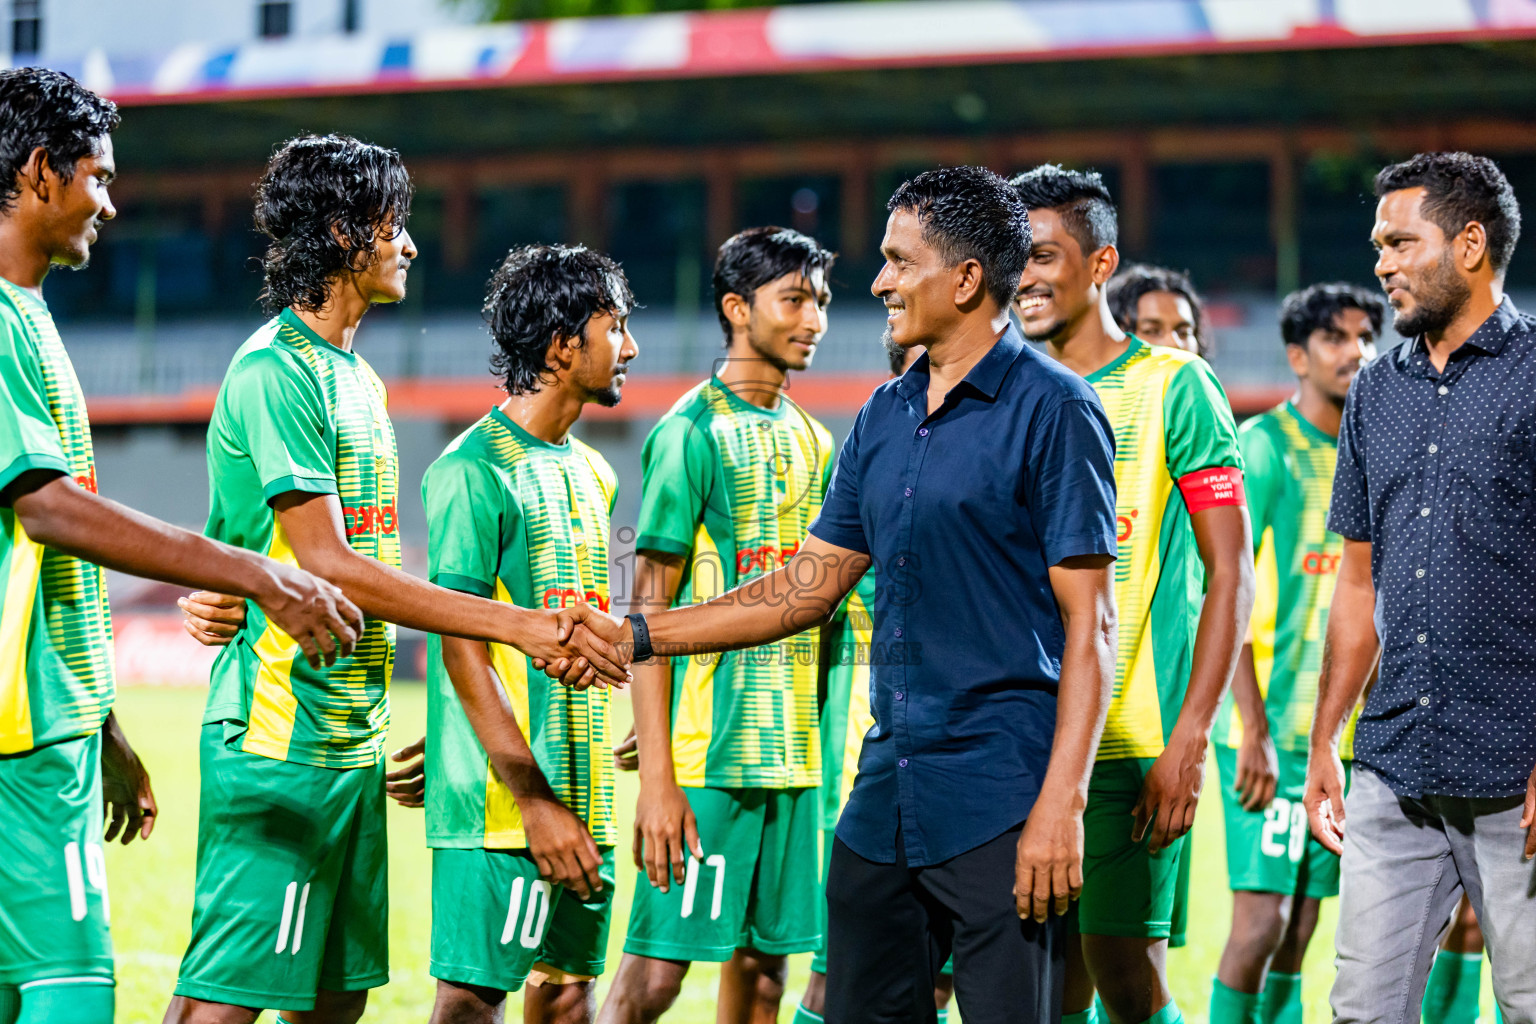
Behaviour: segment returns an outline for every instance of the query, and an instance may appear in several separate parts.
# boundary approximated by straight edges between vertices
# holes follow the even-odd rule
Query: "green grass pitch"
[[[124,1024],[155,1024],[161,1020],[189,932],[195,851],[198,780],[198,730],[205,690],[138,688],[122,691],[117,707],[120,719],[151,772],[162,814],[150,842],[108,851],[108,867],[118,976],[117,1019]],[[390,805],[391,984],[373,992],[364,1021],[426,1024],[435,984],[426,971],[430,929],[430,860],[423,843],[422,813]],[[1195,830],[1189,946],[1170,953],[1169,967],[1176,998],[1191,1024],[1205,1021],[1211,976],[1225,938],[1230,910],[1222,843],[1222,823],[1212,763]],[[1306,967],[1305,993],[1308,1024],[1328,1020],[1326,997],[1332,974],[1331,951],[1337,901],[1328,901]],[[718,972],[714,965],[699,965],[690,974],[678,1004],[665,1019],[680,1024],[707,1024],[714,1020],[714,995]],[[425,688],[418,684],[398,684],[393,691],[390,750],[421,735],[425,724]],[[626,840],[618,858],[619,881],[609,963],[610,972],[618,963],[634,879]],[[780,1020],[789,1021],[807,975],[809,955],[792,957],[789,985]],[[636,786],[633,775],[620,775],[617,796],[626,827],[632,816]],[[620,697],[618,734],[627,729],[628,699]],[[507,1020],[520,1020],[520,1002],[514,995]],[[1491,1015],[1491,1002],[1486,994],[1483,1005]]]

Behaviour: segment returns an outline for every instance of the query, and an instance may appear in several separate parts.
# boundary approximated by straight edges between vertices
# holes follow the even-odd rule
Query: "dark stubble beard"
[[[1447,248],[1433,271],[1412,291],[1415,307],[1411,313],[1395,312],[1393,326],[1398,333],[1409,338],[1443,330],[1455,319],[1471,297],[1471,289],[1467,282],[1456,272],[1451,251]]]

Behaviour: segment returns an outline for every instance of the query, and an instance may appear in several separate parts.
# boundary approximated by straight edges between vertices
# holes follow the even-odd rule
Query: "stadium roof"
[[[188,44],[157,53],[116,53],[109,45],[53,64],[127,105],[239,98],[395,92],[650,78],[683,78],[920,66],[983,64],[1260,50],[1307,49],[1536,38],[1536,0],[909,0],[883,3],[836,3],[727,11],[442,27],[404,38],[383,34],[298,38],[222,47]]]

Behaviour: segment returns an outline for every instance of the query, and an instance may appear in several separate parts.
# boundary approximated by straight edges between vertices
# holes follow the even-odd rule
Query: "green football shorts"
[[[192,934],[175,989],[177,995],[206,1001],[283,1010],[312,1010],[318,990],[353,991],[379,987],[387,982],[388,887],[383,760],[371,768],[333,769],[282,761],[234,749],[239,739],[234,722],[203,725],[200,760],[201,790]]]
[[[1146,842],[1132,842],[1133,811],[1153,758],[1103,759],[1094,765],[1084,817],[1085,840],[1084,883],[1078,907],[1079,931],[1083,934],[1168,939],[1172,934],[1178,896],[1179,869],[1187,835],[1155,854],[1149,853]]]
[[[814,951],[820,943],[823,896],[818,845],[821,828],[820,791],[817,787],[790,789],[728,789],[685,787],[683,791],[694,812],[705,859],[688,858],[685,884],[671,884],[666,894],[653,887],[643,871],[638,875],[624,952],[659,959],[713,962],[728,962],[737,948],[748,948],[772,955]]]
[[[827,970],[826,947],[827,906],[825,896],[825,888],[830,868],[832,848],[835,837],[835,828],[824,828],[819,833],[820,853],[820,872],[819,876],[820,884],[817,903],[818,921],[822,935],[815,949],[810,970],[825,975]]]
[[[103,820],[99,732],[90,736],[54,743],[26,753],[0,758],[0,806],[5,807],[5,826],[0,832],[0,985],[26,988],[45,982],[113,984],[113,955],[108,928],[109,909],[103,844]]]
[[[601,849],[603,890],[584,904],[570,890],[544,882],[527,850],[433,849],[430,975],[440,980],[513,992],[521,988],[533,968],[592,978],[604,972],[615,882],[614,856],[612,847]]]
[[[1277,750],[1279,771],[1275,797],[1266,809],[1255,812],[1242,809],[1235,791],[1237,750],[1218,746],[1216,751],[1224,812],[1227,862],[1231,890],[1265,892],[1321,899],[1339,895],[1339,858],[1311,836],[1303,803],[1307,766],[1307,752]],[[1346,761],[1346,781],[1351,767]]]

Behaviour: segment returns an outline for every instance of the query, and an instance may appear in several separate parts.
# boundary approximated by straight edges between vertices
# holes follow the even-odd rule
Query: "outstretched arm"
[[[1341,854],[1344,822],[1344,774],[1337,747],[1349,716],[1364,691],[1379,658],[1380,646],[1374,623],[1375,589],[1371,573],[1372,543],[1345,539],[1335,588],[1330,607],[1309,748],[1308,774],[1304,798],[1312,834],[1328,849]]]
[[[870,555],[831,544],[811,534],[788,564],[774,571],[754,578],[707,603],[672,609],[646,618],[652,645],[658,655],[678,655],[712,653],[759,646],[791,636],[828,621],[871,564]]]
[[[1018,842],[1015,891],[1018,916],[1043,922],[1050,913],[1062,915],[1081,892],[1084,849],[1083,817],[1089,780],[1112,691],[1117,648],[1112,559],[1107,556],[1081,556],[1067,559],[1049,569],[1050,582],[1065,626],[1065,644],[1058,690],[1056,724],[1048,769],[1038,797]]]
[[[87,491],[54,470],[35,470],[20,475],[0,496],[0,503],[10,504],[27,535],[39,544],[121,572],[184,586],[213,589],[254,600],[281,628],[296,640],[313,666],[349,654],[363,629],[362,614],[335,586],[304,571],[163,522]]]
[[[577,624],[564,644],[557,637],[559,618],[557,613],[532,610],[439,587],[360,554],[347,543],[340,500],[334,495],[292,491],[278,496],[272,503],[279,523],[301,566],[335,583],[369,616],[440,635],[507,644],[547,661],[583,658],[608,680],[621,683],[627,680],[626,660],[613,647]]]

